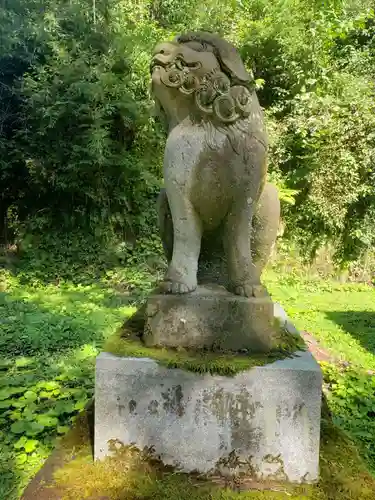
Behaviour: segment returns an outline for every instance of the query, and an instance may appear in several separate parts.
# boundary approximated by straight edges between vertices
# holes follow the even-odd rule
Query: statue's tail
[[[260,276],[271,255],[277,237],[280,220],[280,204],[277,187],[272,184],[266,183],[259,199],[253,221],[253,237],[252,246],[253,262],[257,269]]]

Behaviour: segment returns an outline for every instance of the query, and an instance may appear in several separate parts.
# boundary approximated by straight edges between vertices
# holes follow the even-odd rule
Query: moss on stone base
[[[375,496],[375,480],[367,471],[353,444],[332,422],[324,406],[322,425],[320,463],[321,479],[316,485],[302,485],[296,486],[269,481],[265,482],[255,480],[249,477],[243,477],[227,480],[221,477],[205,478],[179,473],[163,465],[152,457],[152,449],[139,452],[136,448],[119,446],[117,455],[104,461],[93,463],[88,431],[85,440],[82,439],[82,432],[78,434],[78,443],[67,436],[65,446],[66,457],[69,462],[61,465],[54,475],[54,482],[44,488],[50,488],[50,495],[25,498],[61,498],[67,500],[103,498],[114,500],[191,500],[282,500],[286,498],[293,500],[373,500]],[[73,449],[75,458],[71,460]]]
[[[276,342],[277,346],[270,353],[262,354],[227,353],[213,352],[201,350],[194,350],[149,347],[145,346],[140,339],[143,331],[144,322],[143,317],[143,309],[140,309],[126,322],[121,331],[109,338],[103,347],[104,351],[118,356],[150,358],[169,368],[178,368],[199,373],[207,373],[230,376],[257,366],[262,366],[287,357],[293,357],[297,351],[305,350],[306,346],[302,338],[298,335],[293,335],[284,330],[275,321],[275,327],[279,333]]]

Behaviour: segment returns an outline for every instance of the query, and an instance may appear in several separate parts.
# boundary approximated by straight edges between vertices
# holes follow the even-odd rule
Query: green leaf
[[[0,391],[0,400],[5,400],[9,398],[9,397],[13,395],[12,394],[9,390],[9,389],[4,390]]]
[[[13,365],[12,361],[8,360],[1,359],[0,362],[0,371],[6,370]]]
[[[9,416],[10,419],[14,421],[15,420],[20,420],[22,419],[22,415],[20,411],[18,410],[11,412]]]
[[[22,357],[18,359],[17,359],[15,364],[17,368],[24,368],[32,365],[35,364],[35,360],[30,358]]]
[[[43,425],[39,422],[28,422],[26,433],[27,436],[34,436],[40,433],[44,430],[44,425]]]
[[[12,401],[10,400],[2,400],[4,401],[0,401],[0,409],[9,409],[12,404]]]
[[[26,437],[24,436],[23,436],[14,444],[14,447],[15,449],[19,449],[23,448],[27,441],[28,441]]]
[[[37,415],[36,417],[36,421],[43,426],[48,427],[53,427],[57,426],[59,422],[57,418],[55,417],[43,414],[41,415]]]
[[[23,399],[13,400],[12,403],[12,407],[19,408],[23,408],[28,405],[27,401],[22,398]]]
[[[11,432],[15,434],[21,434],[26,432],[27,428],[27,422],[20,420],[11,425]]]
[[[37,394],[33,391],[30,390],[25,392],[24,397],[26,399],[29,401],[34,401],[38,398]]]
[[[27,408],[24,409],[24,413],[26,409],[27,410],[31,412],[35,412],[37,410],[38,406],[35,402],[28,402]]]
[[[60,434],[67,434],[65,433],[69,432],[70,428],[67,426],[58,426],[57,428],[57,432]]]
[[[81,400],[76,403],[74,407],[77,410],[81,410],[85,408],[88,402],[88,399],[83,399],[85,400]]]
[[[19,465],[23,465],[27,460],[27,455],[26,453],[22,453],[16,456],[16,464]]]
[[[43,388],[47,391],[52,391],[56,389],[60,389],[60,385],[58,382],[54,381],[43,381],[38,384],[38,387]]]
[[[27,407],[28,408],[25,408],[22,414],[23,418],[30,422],[35,420],[35,413]]]
[[[25,387],[8,387],[0,391],[0,400],[4,400],[14,395],[23,393],[28,389]]]
[[[75,404],[71,401],[59,400],[54,406],[52,410],[52,412],[58,415],[73,413],[76,411]]]
[[[40,392],[39,395],[40,398],[49,399],[53,397],[53,392],[48,391],[48,392],[43,390],[43,391]]]
[[[24,446],[26,453],[30,453],[35,450],[39,442],[37,440],[29,439],[31,440],[27,440]]]

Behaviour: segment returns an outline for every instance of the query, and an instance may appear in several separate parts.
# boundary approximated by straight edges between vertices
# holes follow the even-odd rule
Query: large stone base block
[[[223,287],[216,285],[199,286],[193,293],[177,295],[157,294],[150,295],[147,302],[143,340],[147,346],[183,347],[188,348],[205,348],[217,351],[230,351],[269,352],[273,347],[277,333],[274,322],[274,306],[270,297],[248,298],[235,295],[229,292]]]
[[[300,352],[296,357],[282,360],[238,374],[234,377],[203,375],[163,367],[150,359],[122,358],[104,352],[98,356],[96,367],[95,418],[95,458],[100,459],[109,454],[108,441],[117,440],[126,445],[134,444],[140,449],[151,446],[166,465],[172,465],[185,472],[198,471],[202,473],[247,473],[259,479],[274,479],[295,482],[315,482],[318,475],[322,375],[319,366],[309,352]]]

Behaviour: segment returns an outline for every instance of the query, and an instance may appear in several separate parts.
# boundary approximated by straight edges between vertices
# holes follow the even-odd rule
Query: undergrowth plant
[[[87,352],[76,366],[52,366],[40,359],[29,357],[18,357],[13,361],[6,359],[0,360],[0,470],[1,477],[0,486],[0,498],[17,498],[17,484],[23,484],[24,480],[37,471],[54,447],[58,436],[66,434],[79,412],[83,410],[93,395],[93,357],[88,363]]]

